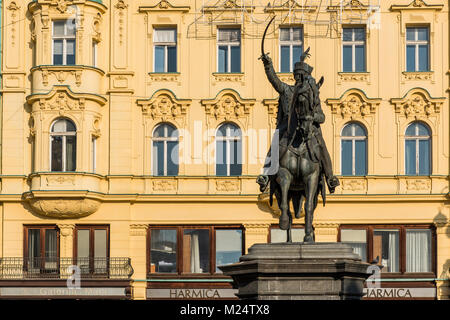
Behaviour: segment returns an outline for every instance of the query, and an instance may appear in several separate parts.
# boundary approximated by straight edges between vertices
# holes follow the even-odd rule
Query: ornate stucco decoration
[[[185,13],[189,11],[190,10],[190,6],[178,6],[172,5],[169,1],[165,0],[161,0],[161,1],[156,4],[157,5],[149,6],[143,6],[139,7],[139,11],[142,12],[153,11],[157,11],[162,12],[160,11],[169,12],[180,12]]]
[[[391,11],[404,10],[427,9],[430,10],[441,10],[445,6],[442,4],[427,4],[425,1],[421,0],[413,0],[413,1],[406,5],[391,5],[390,9]]]
[[[146,236],[147,234],[148,224],[130,224],[130,236]]]
[[[429,179],[407,179],[406,182],[406,189],[409,191],[426,191],[430,192],[431,190],[431,180]]]
[[[188,108],[192,100],[188,99],[178,99],[172,91],[165,89],[160,89],[154,93],[152,97],[148,99],[141,99],[137,100],[137,104],[142,108],[142,113],[145,118],[150,118],[154,122],[175,122],[179,127],[184,127]]]
[[[153,191],[160,191],[165,192],[172,191],[172,192],[177,190],[177,180],[175,179],[156,179],[152,181],[153,183]]]
[[[232,89],[226,89],[219,92],[219,94],[213,99],[205,99],[201,100],[201,103],[205,108],[206,115],[209,128],[215,128],[220,122],[230,121],[237,122],[242,129],[246,130],[249,126],[250,114],[252,108],[255,102],[255,99],[244,99],[240,97],[239,93]]]
[[[318,6],[306,1],[305,2],[301,2],[293,0],[289,0],[287,1],[283,1],[278,5],[267,6],[264,10],[267,13],[280,13],[291,12],[295,15],[296,14],[298,15],[306,13],[311,13],[316,11],[318,7]]]
[[[71,111],[82,111],[86,110],[87,100],[95,102],[98,106],[102,106],[106,103],[106,99],[100,96],[89,94],[73,93],[68,86],[55,86],[52,90],[46,94],[37,94],[28,96],[27,101],[32,107],[32,112],[47,111],[53,111],[57,112],[61,115]]]
[[[360,178],[362,179],[341,179],[342,183],[342,189],[345,191],[366,191],[366,182],[364,178]]]
[[[214,73],[212,74],[213,78],[212,85],[216,85],[216,83],[220,82],[224,82],[239,83],[243,85],[245,84],[245,74],[243,73]]]
[[[267,107],[268,117],[270,132],[271,132],[276,129],[277,121],[278,103],[278,99],[276,98],[274,99],[265,99],[263,100],[263,104]]]
[[[390,101],[394,106],[396,114],[401,117],[404,117],[408,119],[422,119],[429,118],[435,115],[440,113],[442,106],[445,101],[445,98],[432,98],[428,92],[428,91],[422,88],[413,88],[402,98],[392,98]]]
[[[350,89],[343,94],[340,99],[327,99],[326,103],[331,106],[331,110],[333,115],[338,115],[344,119],[346,118],[351,120],[360,119],[364,118],[370,115],[374,115],[381,101],[379,98],[375,99],[371,99],[366,96],[364,92],[358,89]]]
[[[20,26],[16,25],[17,19],[20,13],[20,6],[17,5],[15,1],[12,1],[6,8],[9,12],[11,23],[11,28],[8,30],[10,31],[9,38],[10,43],[14,48],[16,44],[17,34],[17,32],[19,27]]]
[[[365,82],[369,84],[370,84],[370,73],[368,72],[338,72],[338,85],[342,82]]]
[[[99,199],[85,195],[81,196],[77,196],[73,193],[70,195],[56,194],[57,192],[48,192],[43,193],[39,192],[29,192],[24,194],[24,197],[30,206],[33,212],[43,217],[62,219],[76,219],[94,214],[99,209],[101,202]]]
[[[216,180],[216,191],[222,192],[239,191],[240,187],[240,181],[236,179],[220,179]]]

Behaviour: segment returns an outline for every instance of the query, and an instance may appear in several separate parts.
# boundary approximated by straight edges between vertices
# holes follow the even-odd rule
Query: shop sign
[[[364,298],[400,298],[404,299],[413,298],[436,298],[436,288],[364,288]]]
[[[232,298],[236,298],[235,292],[237,294],[237,289],[225,289],[203,288],[182,288],[178,289],[172,288],[168,289],[147,289],[147,298],[174,299],[217,299]]]
[[[114,288],[90,287],[78,288],[56,287],[2,287],[0,290],[0,297],[15,296],[68,296],[66,297],[75,296],[96,296],[100,297],[105,296],[126,296],[126,292],[125,288]]]

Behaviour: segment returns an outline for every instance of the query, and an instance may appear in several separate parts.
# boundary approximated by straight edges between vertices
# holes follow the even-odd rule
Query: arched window
[[[239,127],[231,123],[224,123],[218,129],[216,135],[216,176],[236,176],[242,174],[242,135]]]
[[[341,138],[341,175],[350,175],[363,176],[367,174],[367,137],[366,130],[360,125],[356,123],[349,123],[343,128]]]
[[[73,122],[67,119],[57,119],[51,127],[50,139],[51,149],[50,165],[51,171],[76,171],[76,128]]]
[[[405,134],[405,175],[431,175],[431,136],[430,131],[425,124],[418,122],[414,122],[407,127]]]
[[[152,151],[153,149],[153,175],[160,176],[174,176],[178,175],[179,151],[178,147],[179,143],[178,130],[174,126],[164,123],[157,126],[154,131],[152,140],[153,144]]]

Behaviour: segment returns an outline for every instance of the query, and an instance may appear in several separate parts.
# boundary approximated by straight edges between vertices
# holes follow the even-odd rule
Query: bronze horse
[[[314,229],[312,224],[313,220],[314,211],[317,206],[319,193],[321,193],[325,206],[325,183],[320,162],[313,158],[309,140],[312,139],[310,127],[313,125],[312,117],[313,119],[312,108],[307,104],[312,103],[301,96],[294,94],[293,102],[291,104],[291,114],[296,116],[293,124],[297,126],[289,138],[289,129],[286,133],[287,139],[280,138],[280,154],[279,169],[277,174],[270,177],[270,203],[272,206],[274,194],[281,211],[279,222],[280,229],[287,230],[287,242],[292,242],[291,228],[292,224],[292,216],[289,205],[292,200],[292,202],[296,218],[299,218],[304,202],[305,220],[305,233],[304,242],[309,243],[314,242]],[[283,141],[289,141],[288,145],[283,145]]]

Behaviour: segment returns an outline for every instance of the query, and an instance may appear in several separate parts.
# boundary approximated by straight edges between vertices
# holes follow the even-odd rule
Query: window
[[[155,29],[153,41],[154,45],[154,72],[159,72],[163,73],[172,72],[177,72],[177,46],[176,29]]]
[[[239,261],[239,257],[243,254],[243,233],[241,227],[188,226],[190,227],[174,226],[170,226],[164,227],[149,227],[149,250],[150,273],[169,274],[205,274],[221,273],[217,266],[234,263]]]
[[[65,119],[60,119],[55,121],[51,128],[50,139],[51,149],[50,166],[52,171],[76,171],[76,128],[72,121]]]
[[[425,71],[430,71],[429,54],[429,29],[426,27],[406,27],[406,71],[410,72]]]
[[[369,262],[377,259],[379,265],[383,265],[382,273],[432,273],[435,268],[432,263],[434,258],[433,229],[429,226],[341,226],[340,235],[340,241],[351,245],[356,253],[360,255],[363,261]]]
[[[98,43],[97,41],[93,41],[92,44],[92,65],[95,67],[97,67],[98,63]]]
[[[53,65],[74,65],[76,61],[75,60],[76,33],[75,20],[61,20],[53,22]]]
[[[96,172],[97,148],[97,138],[93,137],[92,138],[92,172],[94,173]]]
[[[24,254],[28,273],[30,276],[34,273],[55,273],[59,272],[57,265],[59,254],[59,231],[56,226],[25,226],[24,230],[25,250]]]
[[[405,137],[405,175],[431,175],[431,143],[430,132],[426,125],[419,122],[411,123],[406,130]]]
[[[293,28],[280,28],[280,72],[293,72],[294,64],[300,60],[301,55],[303,52],[303,29],[299,27]]]
[[[240,29],[218,29],[218,73],[237,73],[241,72],[241,58],[240,35]]]
[[[231,123],[225,123],[218,128],[216,135],[216,176],[236,176],[242,174],[242,139],[241,130],[235,125]]]
[[[365,129],[360,125],[356,123],[350,123],[343,128],[341,138],[341,175],[350,175],[363,176],[367,174],[367,137]]]
[[[279,243],[286,242],[287,240],[287,232],[286,230],[282,230],[277,226],[271,226],[270,231],[270,237],[269,242],[272,243]],[[297,227],[293,226],[291,230],[292,242],[303,242],[304,236],[305,236],[305,232],[303,227]]]
[[[367,230],[349,229],[342,229],[341,232],[341,242],[348,244],[353,248],[354,253],[358,254],[363,262],[367,262]]]
[[[364,28],[343,28],[343,53],[342,51],[343,59],[343,72],[366,72],[366,36]]]
[[[154,131],[152,140],[153,142],[153,174],[159,176],[173,176],[178,175],[178,160],[179,156],[178,149],[178,131],[176,128],[169,124],[164,123],[157,126]]]
[[[101,274],[107,273],[108,268],[109,246],[109,226],[83,226],[77,225],[76,230],[75,242],[76,252],[75,257],[82,274],[103,273]]]

